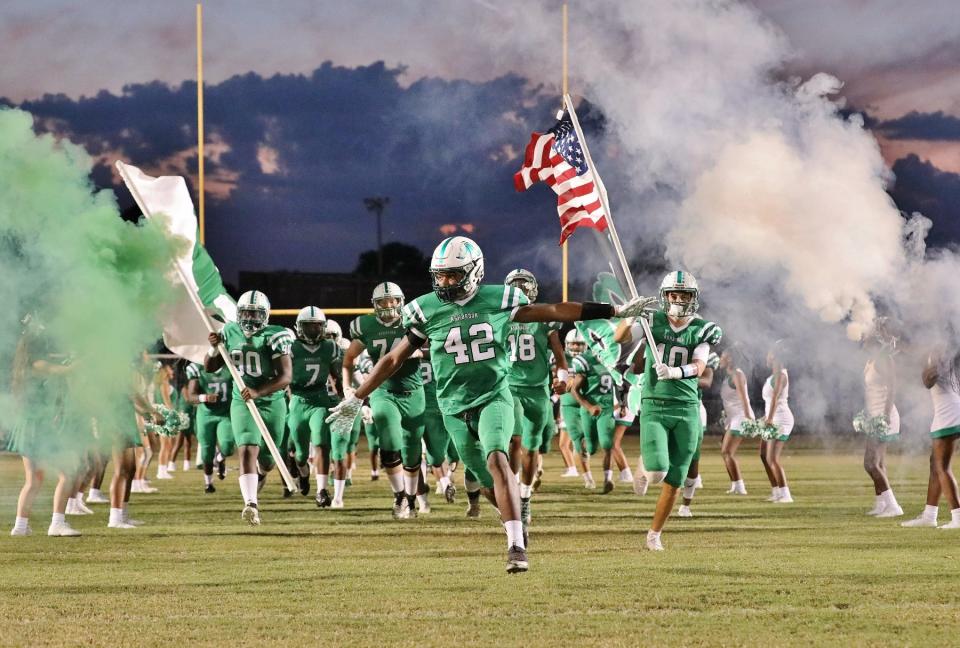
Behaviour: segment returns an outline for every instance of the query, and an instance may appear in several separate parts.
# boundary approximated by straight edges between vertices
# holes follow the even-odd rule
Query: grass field
[[[226,646],[272,643],[299,645],[590,646],[758,645],[946,645],[960,643],[959,532],[900,528],[897,521],[865,517],[874,499],[855,447],[842,451],[791,448],[785,462],[796,504],[777,506],[762,501],[770,494],[752,445],[742,452],[749,497],[730,497],[715,438],[706,439],[702,472],[705,485],[694,502],[695,519],[671,519],[664,533],[665,553],[641,550],[655,499],[635,497],[627,484],[606,496],[582,489],[580,480],[559,478],[559,454],[548,456],[545,486],[535,498],[529,573],[512,577],[504,573],[505,537],[489,505],[478,522],[464,519],[465,497],[452,505],[435,501],[433,514],[402,523],[390,519],[388,484],[368,481],[365,470],[348,493],[346,511],[317,510],[311,498],[281,499],[275,474],[262,495],[263,526],[255,529],[242,524],[236,473],[231,471],[215,495],[203,495],[200,472],[179,473],[155,495],[134,495],[130,511],[148,525],[131,531],[107,530],[103,504],[94,516],[70,518],[85,535],[75,538],[46,538],[51,488],[46,488],[32,519],[34,537],[9,538],[21,476],[18,458],[0,454],[0,509],[4,526],[0,544],[0,641],[3,645]],[[897,495],[910,518],[922,508],[926,481],[926,458],[893,456],[889,463]],[[632,438],[627,453],[637,455]]]

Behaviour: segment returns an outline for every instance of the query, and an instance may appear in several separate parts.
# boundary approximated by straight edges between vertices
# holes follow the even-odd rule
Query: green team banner
[[[198,241],[198,226],[193,203],[184,179],[179,176],[152,177],[144,173],[137,167],[118,161],[117,166],[125,183],[147,215],[162,220],[170,235],[188,240],[190,244],[176,261],[183,270],[191,289],[197,293],[206,311],[221,329],[224,322],[236,320],[236,303],[226,292],[218,269],[205,249]],[[209,347],[207,327],[185,289],[180,299],[162,317],[164,343],[172,352],[191,361],[201,363]],[[171,282],[183,285],[175,272],[171,276]]]

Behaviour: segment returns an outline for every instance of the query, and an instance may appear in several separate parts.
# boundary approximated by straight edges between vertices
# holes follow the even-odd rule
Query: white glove
[[[361,417],[364,424],[369,425],[373,424],[373,417],[372,410],[369,406],[365,405],[361,408]]]
[[[351,434],[354,422],[362,406],[362,401],[351,395],[329,411],[331,411],[325,422],[331,425],[331,433],[343,436],[348,436]]]
[[[657,308],[658,303],[658,299],[654,297],[644,297],[640,296],[632,299],[625,303],[620,305],[614,305],[615,316],[622,318],[632,318],[641,316],[645,310]]]
[[[673,380],[682,378],[682,370],[678,367],[671,367],[661,363],[656,365],[656,373],[659,380]]]

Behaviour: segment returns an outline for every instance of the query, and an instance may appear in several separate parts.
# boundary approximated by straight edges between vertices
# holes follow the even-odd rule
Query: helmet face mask
[[[528,299],[531,303],[535,302],[538,295],[538,283],[535,277],[531,272],[524,269],[515,269],[506,276],[504,283],[521,291]]]
[[[659,306],[669,317],[678,318],[685,318],[695,316],[699,309],[699,291],[697,282],[692,274],[680,270],[671,272],[665,276],[661,283],[659,294]]]
[[[265,294],[258,291],[246,291],[237,302],[237,323],[246,337],[251,337],[264,329],[269,320],[270,303]]]
[[[324,314],[320,309],[313,306],[306,306],[298,314],[295,325],[295,331],[298,338],[310,344],[317,344],[320,340],[324,338],[327,320]]]
[[[380,284],[374,289],[371,301],[376,317],[381,324],[387,325],[391,325],[396,322],[401,318],[401,313],[404,303],[404,295],[401,289],[396,284],[389,282],[385,282]]]
[[[462,301],[473,296],[479,288],[484,275],[484,262],[482,253],[478,245],[470,239],[460,236],[446,238],[437,246],[431,259],[430,270],[434,292],[441,301],[448,302]]]

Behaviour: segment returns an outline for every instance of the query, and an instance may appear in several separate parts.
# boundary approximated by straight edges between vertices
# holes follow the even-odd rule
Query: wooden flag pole
[[[202,4],[198,3],[196,7],[197,70],[197,123],[198,145],[198,211],[199,241],[201,245],[205,245],[205,211],[204,188],[204,123],[203,114],[204,110],[203,95],[202,15]]]
[[[568,5],[565,1],[562,7],[562,93],[565,98],[568,93]],[[569,270],[568,259],[568,242],[566,239],[562,246],[562,301],[568,301],[568,274]]]

